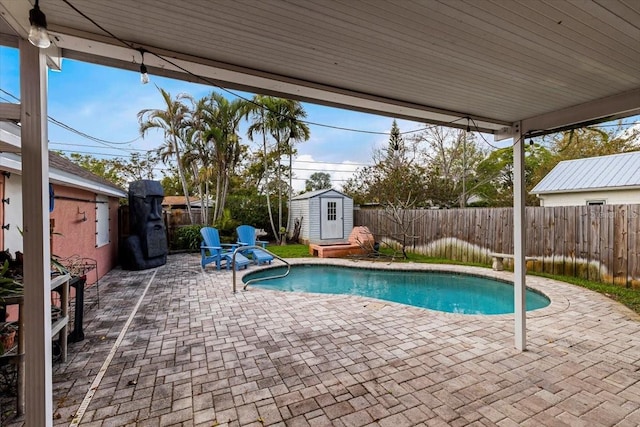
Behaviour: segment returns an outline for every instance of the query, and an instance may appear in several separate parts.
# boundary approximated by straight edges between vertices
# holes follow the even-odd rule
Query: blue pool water
[[[331,266],[303,265],[292,266],[290,274],[284,278],[254,282],[249,285],[284,291],[358,295],[446,312],[468,314],[505,314],[514,312],[514,289],[512,284],[475,276],[451,273],[377,270]],[[526,310],[530,311],[548,306],[550,302],[547,297],[527,289],[526,298]],[[251,279],[271,276],[284,273],[285,269],[280,267],[248,274],[242,279],[245,283]]]

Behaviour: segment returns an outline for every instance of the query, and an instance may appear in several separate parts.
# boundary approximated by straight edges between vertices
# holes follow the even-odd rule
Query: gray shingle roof
[[[559,163],[534,187],[531,193],[536,194],[586,191],[606,189],[627,189],[640,188],[640,151],[605,156],[563,161]]]
[[[120,191],[126,191],[115,184],[83,168],[71,161],[53,152],[49,151],[49,163],[50,167],[85,179],[111,188]]]

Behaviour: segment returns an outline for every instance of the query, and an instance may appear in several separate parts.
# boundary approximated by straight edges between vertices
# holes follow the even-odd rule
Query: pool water
[[[468,314],[505,314],[514,312],[514,288],[512,284],[486,278],[462,274],[437,272],[393,271],[330,266],[304,265],[294,265],[288,277],[254,282],[250,286],[283,291],[357,295],[446,312]],[[548,306],[551,302],[547,297],[528,289],[526,295],[526,310],[530,311]],[[245,275],[242,281],[282,274],[286,270],[282,267],[267,269]]]

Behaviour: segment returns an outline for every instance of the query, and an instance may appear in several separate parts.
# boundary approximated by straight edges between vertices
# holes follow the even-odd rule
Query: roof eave
[[[603,191],[621,191],[640,190],[640,184],[636,185],[628,186],[606,187],[602,187],[571,189],[564,189],[548,190],[536,191],[535,188],[529,194],[540,195],[555,194],[578,193],[590,192]]]

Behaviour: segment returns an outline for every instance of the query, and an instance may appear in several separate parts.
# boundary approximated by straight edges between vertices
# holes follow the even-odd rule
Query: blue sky
[[[189,93],[197,99],[215,90],[228,97],[232,96],[217,88],[150,75],[151,84],[141,85],[139,73],[70,60],[64,60],[61,72],[49,71],[49,116],[69,126],[92,136],[119,144],[100,144],[70,132],[54,124],[49,124],[50,149],[88,153],[100,157],[129,157],[131,150],[153,150],[162,143],[162,133],[151,134],[127,144],[122,143],[139,138],[137,116],[140,110],[148,108],[163,108],[163,101],[155,85],[168,91],[174,96],[182,92]],[[311,125],[311,139],[298,145],[298,156],[294,166],[295,177],[294,186],[298,190],[304,187],[304,180],[315,171],[327,171],[334,181],[334,187],[340,189],[344,179],[349,178],[358,165],[370,163],[374,149],[386,145],[389,136],[346,131]],[[308,121],[340,127],[388,133],[392,123],[392,118],[304,103]],[[18,50],[0,46],[0,89],[19,98],[20,95]],[[424,124],[402,120],[398,120],[401,132],[423,128]],[[0,92],[0,102],[16,102],[8,93]],[[242,140],[254,149],[259,149],[258,145],[249,141],[243,128]],[[231,91],[249,99],[253,94],[236,91]]]

